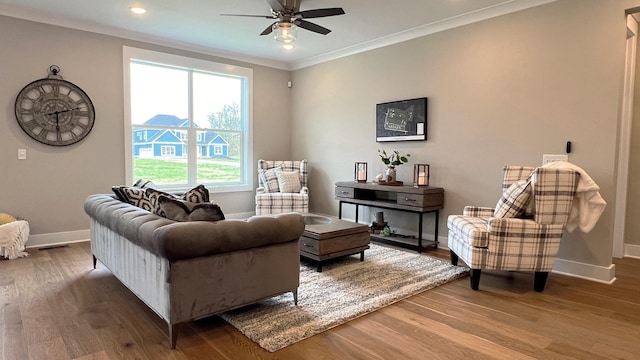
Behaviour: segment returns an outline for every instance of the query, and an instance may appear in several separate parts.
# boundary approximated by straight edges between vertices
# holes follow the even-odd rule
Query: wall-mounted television
[[[427,139],[427,97],[398,101],[376,104],[376,141],[379,142],[421,140],[423,141]]]

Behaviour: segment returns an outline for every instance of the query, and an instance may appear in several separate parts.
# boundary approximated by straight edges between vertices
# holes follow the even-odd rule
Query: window
[[[175,146],[161,146],[161,156],[164,157],[173,157],[176,155]]]
[[[210,191],[251,191],[253,182],[250,160],[251,148],[251,103],[252,73],[251,69],[128,47],[124,47],[125,107],[125,146],[127,183],[132,183],[139,179],[151,180],[161,188],[170,189],[185,189],[201,184],[208,185]]]

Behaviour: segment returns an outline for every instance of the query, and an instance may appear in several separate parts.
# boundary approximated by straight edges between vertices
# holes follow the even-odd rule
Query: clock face
[[[34,81],[23,88],[18,95],[15,104],[15,115],[20,126],[30,137],[44,144],[59,146],[71,145],[81,140],[87,136],[94,125],[95,113],[93,105],[87,94],[77,86],[70,82],[60,79],[47,78]]]

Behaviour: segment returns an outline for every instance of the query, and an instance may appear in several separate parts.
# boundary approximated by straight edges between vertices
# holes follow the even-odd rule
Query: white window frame
[[[246,114],[241,165],[241,183],[225,184],[216,183],[208,187],[209,191],[215,193],[220,192],[253,191],[254,172],[253,167],[253,101],[253,69],[175,55],[131,47],[123,46],[124,121],[125,173],[126,183],[133,185],[133,135],[131,117],[130,68],[131,60],[138,60],[152,63],[167,64],[181,68],[198,70],[241,77],[245,81],[242,105],[242,113]],[[192,178],[188,179],[189,184],[184,186],[177,185],[165,188],[171,190],[186,190],[192,187],[197,182],[195,178],[197,162],[197,141],[192,144],[190,142],[188,147],[192,147],[192,151],[187,151]]]
[[[214,145],[214,155],[223,155],[223,146],[221,145],[216,145],[218,144]]]
[[[175,157],[176,155],[176,150],[175,145],[161,145],[161,156],[164,157]]]

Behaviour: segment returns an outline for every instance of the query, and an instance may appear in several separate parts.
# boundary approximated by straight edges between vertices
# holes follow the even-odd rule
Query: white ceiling
[[[39,0],[0,0],[0,14],[19,18],[176,47],[289,70],[303,67],[340,57],[417,37],[550,2],[554,0],[302,0],[300,10],[321,8],[342,7],[347,14],[338,16],[308,20],[333,30],[327,35],[321,35],[300,29],[295,50],[283,50],[272,37],[259,35],[273,20],[258,18],[219,16],[224,13],[270,15],[270,7],[265,0]],[[129,7],[135,4],[143,5],[149,12],[141,16],[130,14]]]

